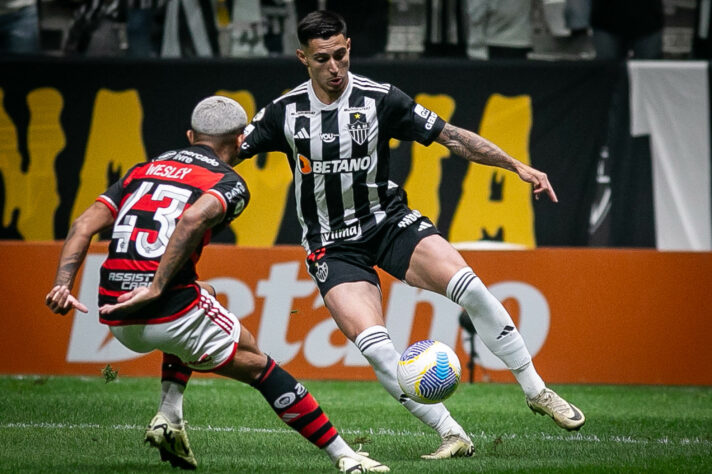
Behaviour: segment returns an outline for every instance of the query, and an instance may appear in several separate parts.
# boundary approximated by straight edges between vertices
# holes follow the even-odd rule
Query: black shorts
[[[307,268],[323,296],[336,285],[347,282],[366,281],[380,287],[380,281],[374,266],[379,267],[399,280],[403,280],[410,263],[410,259],[418,243],[427,236],[440,234],[430,219],[403,206],[403,210],[387,218],[379,224],[377,231],[371,235],[358,241],[343,241],[315,250],[306,257]]]

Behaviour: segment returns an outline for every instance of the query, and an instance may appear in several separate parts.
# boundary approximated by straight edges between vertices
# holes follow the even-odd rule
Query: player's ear
[[[245,138],[245,137],[244,133],[239,133],[241,134],[236,135],[236,139],[235,137],[237,149],[240,149],[243,142],[244,142]]]
[[[191,145],[194,143],[194,134],[192,129],[190,129],[186,131],[186,135],[188,140]]]
[[[351,46],[351,40],[352,39],[348,38],[346,40],[346,47],[349,52],[350,52]]]
[[[298,58],[303,65],[308,66],[307,59],[306,55],[302,49],[297,49],[296,52],[296,54]]]

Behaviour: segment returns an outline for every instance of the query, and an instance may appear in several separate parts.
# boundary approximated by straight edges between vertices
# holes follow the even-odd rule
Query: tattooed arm
[[[70,294],[78,271],[84,260],[92,238],[95,234],[112,225],[114,219],[110,210],[103,203],[95,202],[73,222],[62,249],[53,287],[47,295],[45,301],[46,305],[54,312],[58,314],[65,314],[70,310],[74,308],[84,312],[88,311],[86,307]]]
[[[554,202],[559,202],[546,174],[523,163],[510,156],[495,144],[473,132],[448,124],[447,123],[435,141],[443,145],[455,154],[475,163],[497,167],[517,173],[522,180],[532,184],[534,195],[538,199],[541,194],[545,194]]]
[[[206,193],[197,200],[183,215],[179,221],[170,239],[154,277],[151,287],[160,294],[164,291],[167,285],[197,248],[207,231],[221,221],[224,215],[224,211],[221,203],[215,196]]]
[[[158,298],[166,288],[168,284],[191,256],[198,246],[208,230],[219,223],[224,218],[224,210],[219,199],[212,195],[205,193],[193,205],[184,212],[171,236],[154,276],[152,283],[147,287],[140,287],[119,297],[117,305],[103,305],[98,312],[103,315],[118,312],[132,312]]]

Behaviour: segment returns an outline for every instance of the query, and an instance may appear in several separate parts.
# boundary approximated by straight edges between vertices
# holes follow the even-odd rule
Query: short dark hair
[[[326,39],[341,34],[347,37],[347,26],[345,21],[342,16],[337,13],[325,10],[319,10],[310,13],[303,18],[298,24],[297,33],[298,38],[301,45],[306,46],[311,39],[319,38]]]

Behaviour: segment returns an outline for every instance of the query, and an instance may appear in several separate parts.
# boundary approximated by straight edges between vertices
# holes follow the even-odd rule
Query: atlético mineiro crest
[[[352,138],[357,144],[361,145],[368,139],[369,126],[366,115],[360,112],[349,113],[349,123],[347,127]]]
[[[321,263],[317,262],[316,265],[316,271],[315,273],[318,280],[323,283],[325,282],[328,276],[328,266],[325,262]]]

